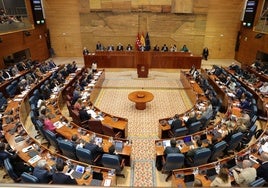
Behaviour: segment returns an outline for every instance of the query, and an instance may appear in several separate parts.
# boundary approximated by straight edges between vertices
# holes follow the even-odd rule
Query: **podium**
[[[138,78],[148,78],[148,73],[149,73],[148,69],[148,65],[142,64],[137,64],[137,70]]]

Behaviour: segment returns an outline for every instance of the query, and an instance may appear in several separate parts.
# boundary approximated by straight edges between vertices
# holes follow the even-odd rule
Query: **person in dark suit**
[[[110,155],[114,155],[118,157],[121,165],[122,160],[122,157],[116,153],[115,148],[115,146],[113,145],[109,147],[109,151],[108,149]]]
[[[101,41],[98,41],[96,45],[96,51],[103,51],[104,49],[103,45],[99,42]]]
[[[89,54],[89,50],[85,47],[83,49],[83,55],[88,55]]]
[[[65,173],[62,172],[64,168],[65,164],[63,160],[61,159],[57,159],[56,166],[56,170],[57,170],[52,176],[52,184],[71,184],[75,185],[77,184],[76,180],[71,178],[70,176],[65,174]]]
[[[79,111],[79,117],[81,122],[87,121],[87,120],[91,119],[91,115],[87,113],[87,111],[85,107],[85,105],[82,105],[80,110]]]
[[[180,119],[178,114],[175,114],[174,119],[171,125],[171,128],[174,133],[176,131],[174,130],[181,128],[182,126],[182,121]]]
[[[177,147],[176,146],[176,140],[175,139],[171,139],[170,142],[170,146],[167,146],[164,151],[164,154],[165,156],[170,153],[181,153],[179,148]]]
[[[207,59],[209,55],[209,51],[207,47],[206,46],[203,50],[202,54],[203,58],[203,59],[207,60]]]
[[[98,144],[90,143],[86,143],[84,146],[84,148],[90,150],[94,159],[99,155],[102,155],[104,153],[103,148],[97,145]]]
[[[123,51],[124,49],[123,45],[120,43],[119,43],[116,50],[119,51]]]
[[[260,177],[265,179],[267,183],[268,181],[268,153],[264,152],[262,152],[261,155],[261,160],[263,160],[259,162],[261,162],[261,164],[257,169],[257,177]]]
[[[161,49],[162,52],[167,52],[168,50],[168,48],[166,44],[165,43]]]
[[[185,121],[185,125],[188,127],[193,123],[197,121],[196,113],[193,111],[189,114],[189,117],[187,121]]]
[[[35,167],[33,171],[33,175],[39,179],[40,183],[49,183],[52,179],[52,173],[46,169],[46,166],[47,164],[45,160],[39,160],[36,167]]]
[[[197,148],[192,149],[187,152],[186,157],[189,158],[193,158],[196,152],[197,151],[203,148],[202,145],[202,141],[201,140],[197,140],[196,145],[197,143]]]
[[[126,48],[126,51],[132,51],[133,49],[131,45],[129,43]]]

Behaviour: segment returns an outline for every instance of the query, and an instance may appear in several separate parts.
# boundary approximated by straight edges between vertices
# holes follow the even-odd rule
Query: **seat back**
[[[58,141],[56,137],[56,134],[49,130],[44,130],[45,136],[45,137],[48,141],[50,144],[50,145],[54,146],[57,150],[59,150]]]
[[[8,158],[4,160],[4,167],[8,175],[16,182],[17,182],[19,178],[17,174],[15,172],[9,158]]]
[[[182,167],[184,164],[184,155],[180,153],[169,153],[168,155],[167,153],[166,160],[165,164],[163,164],[163,170],[166,171],[173,171],[171,170],[182,168]]]
[[[117,174],[121,172],[122,171],[120,161],[118,156],[116,155],[107,154],[103,154],[102,158],[101,162],[102,160],[102,165],[105,167],[115,169]]]
[[[193,164],[190,165],[192,166],[198,166],[204,164],[206,164],[211,155],[211,150],[208,148],[204,148],[200,149],[196,151],[194,156],[193,159]]]
[[[88,123],[87,128],[88,126],[88,129],[96,133],[102,134],[103,133],[102,130],[102,122],[99,120],[89,120]]]
[[[174,134],[174,137],[178,137],[187,135],[188,134],[188,130],[187,127],[183,127],[176,129],[173,134]]]
[[[8,85],[5,89],[7,94],[8,94],[9,99],[10,98],[14,97],[15,93],[13,91],[13,86],[12,85]]]
[[[23,183],[39,183],[39,179],[36,177],[26,172],[23,172],[21,175],[21,179]]]
[[[225,141],[223,141],[216,143],[213,147],[211,153],[210,161],[213,162],[211,161],[215,161],[220,157],[222,157],[224,153],[223,152],[227,146]]]
[[[76,149],[75,149],[76,147],[74,143],[68,140],[59,140],[58,143],[60,149],[63,154],[63,155],[67,157],[75,160],[77,159],[76,156]]]
[[[48,140],[46,136],[46,134],[43,128],[43,124],[40,120],[36,120],[36,127],[39,131],[40,135],[47,140]]]
[[[254,181],[249,184],[249,187],[263,187],[266,182],[263,178],[258,178],[258,179]]]
[[[93,157],[91,151],[87,149],[79,147],[77,147],[76,150],[76,155],[79,161],[82,162],[89,164],[92,164],[93,162]]]
[[[108,136],[115,137],[115,133],[113,129],[114,128],[108,125],[104,124],[102,126],[102,130],[103,134]]]
[[[193,134],[199,131],[200,131],[200,130],[202,126],[201,122],[200,121],[196,121],[196,122],[190,124],[189,129],[188,127],[189,133],[187,134]]]
[[[234,134],[231,136],[230,142],[229,140],[228,144],[227,151],[234,150],[239,146],[239,144],[241,141],[243,137],[243,133],[239,132]]]

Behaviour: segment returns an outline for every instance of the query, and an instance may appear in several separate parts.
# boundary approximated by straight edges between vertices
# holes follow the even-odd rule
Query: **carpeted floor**
[[[130,71],[128,72],[117,73],[111,72],[106,72],[106,79],[103,85],[103,88],[95,104],[99,108],[106,112],[116,116],[125,117],[129,120],[128,127],[128,139],[132,140],[132,162],[130,174],[130,181],[128,186],[150,187],[155,186],[171,186],[171,182],[162,182],[162,180],[158,180],[158,176],[166,176],[164,175],[159,175],[155,167],[155,140],[158,139],[158,120],[161,118],[170,117],[177,113],[182,113],[192,106],[185,93],[179,80],[179,73],[152,72],[150,77],[146,79],[138,79],[133,76],[136,72]],[[137,110],[134,103],[128,100],[128,94],[133,91],[142,89],[151,92],[154,96],[153,101],[149,102],[145,110]]]

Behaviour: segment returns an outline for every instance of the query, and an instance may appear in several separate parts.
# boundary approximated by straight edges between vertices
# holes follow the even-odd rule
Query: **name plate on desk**
[[[35,156],[28,160],[28,161],[31,165],[35,163],[41,159],[42,158],[38,155],[35,155]]]

